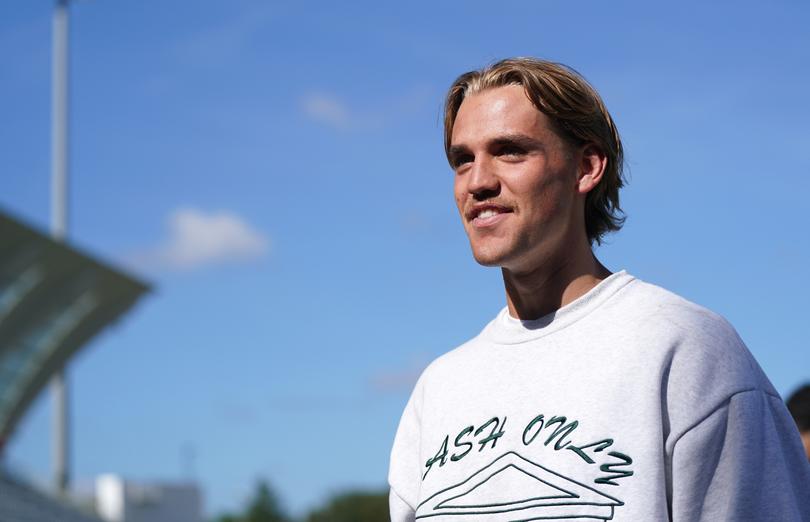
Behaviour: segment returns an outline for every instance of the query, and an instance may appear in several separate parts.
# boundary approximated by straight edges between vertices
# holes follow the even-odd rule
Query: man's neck
[[[511,316],[523,320],[537,319],[555,311],[582,296],[611,274],[588,249],[588,255],[555,263],[550,262],[531,271],[518,274],[502,268],[508,309]]]

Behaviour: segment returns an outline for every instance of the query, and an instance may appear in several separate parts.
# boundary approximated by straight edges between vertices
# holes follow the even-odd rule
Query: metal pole
[[[67,230],[67,188],[68,166],[68,84],[69,53],[68,0],[56,0],[53,22],[52,104],[52,234],[55,239],[61,240],[65,238]]]
[[[68,95],[69,49],[68,0],[56,0],[53,21],[52,103],[52,236],[57,240],[65,240],[68,224],[68,199],[67,195],[68,173]],[[69,485],[69,422],[70,418],[68,388],[64,367],[53,378],[51,384],[53,406],[52,449],[54,484],[56,491],[61,495],[66,495]]]
[[[53,376],[51,384],[53,407],[53,477],[55,490],[61,496],[67,495],[70,481],[69,468],[69,423],[70,419],[69,400],[69,389],[64,368]]]

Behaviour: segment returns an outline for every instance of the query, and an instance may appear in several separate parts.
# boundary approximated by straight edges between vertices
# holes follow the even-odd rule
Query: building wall
[[[84,513],[74,506],[69,505],[9,476],[4,472],[0,472],[0,522],[102,522],[90,514]]]
[[[203,522],[202,509],[202,497],[196,485],[192,484],[140,484],[124,480],[116,475],[105,475],[98,478],[96,484],[96,495],[97,509],[100,516],[109,522]]]

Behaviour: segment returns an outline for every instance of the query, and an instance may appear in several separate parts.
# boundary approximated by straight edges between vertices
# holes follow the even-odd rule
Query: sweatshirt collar
[[[563,307],[538,319],[525,321],[511,317],[506,306],[501,310],[495,319],[484,328],[482,335],[497,344],[519,344],[540,338],[560,330],[574,323],[602,305],[608,299],[618,291],[635,279],[624,270],[612,274],[603,280],[585,294]]]

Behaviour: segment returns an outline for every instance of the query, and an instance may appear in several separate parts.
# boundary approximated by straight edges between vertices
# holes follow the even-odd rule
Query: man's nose
[[[491,162],[486,158],[476,158],[469,173],[468,192],[474,196],[478,200],[487,198],[498,194],[500,185],[498,177]]]

